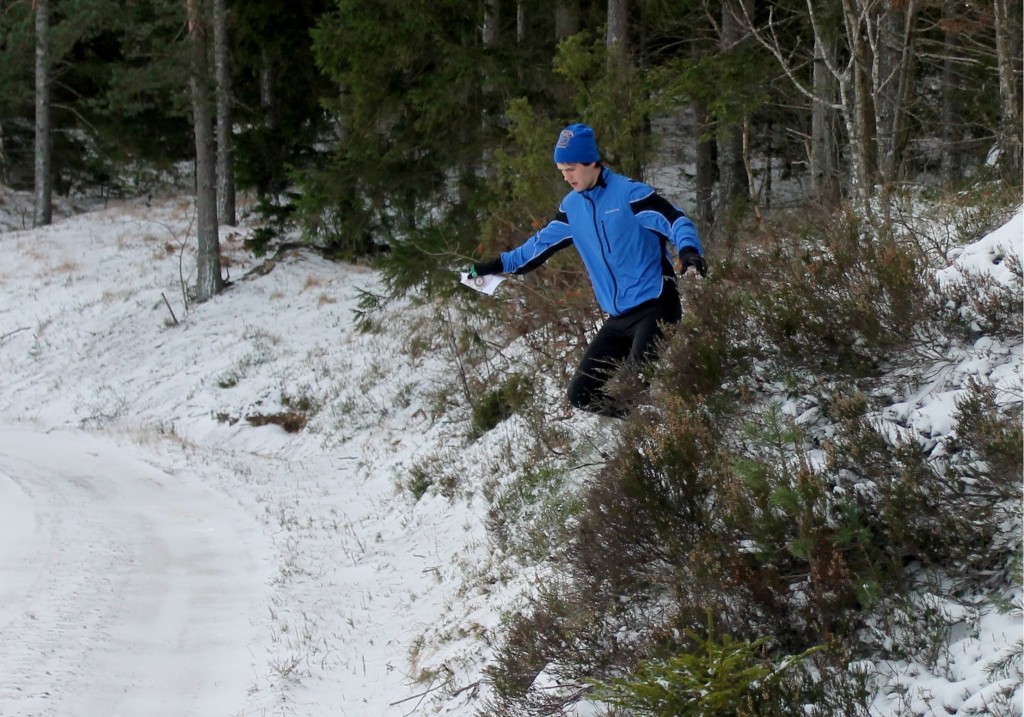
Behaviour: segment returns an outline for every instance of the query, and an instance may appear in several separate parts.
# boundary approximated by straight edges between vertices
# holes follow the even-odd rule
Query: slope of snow
[[[375,319],[377,331],[358,333],[353,314],[365,292],[383,293],[380,278],[369,269],[335,264],[296,250],[263,266],[243,249],[240,234],[226,227],[222,247],[233,284],[210,302],[186,307],[181,286],[194,272],[190,201],[173,198],[64,213],[51,227],[0,233],[0,602],[0,715],[342,715],[473,714],[483,693],[489,633],[530,575],[492,585],[484,491],[515,435],[516,421],[508,421],[479,442],[466,444],[467,423],[442,410],[455,368],[436,332],[444,307],[394,306]],[[944,676],[915,665],[879,665],[878,715],[896,715],[912,699],[930,706],[913,714],[969,714],[1000,681],[985,670],[1020,638],[1020,618],[988,609],[963,618],[970,629],[950,647]],[[891,408],[893,415],[938,434],[948,430],[949,406],[965,375],[985,377],[1020,401],[1021,345],[989,344],[950,358],[936,382]],[[1021,215],[1005,228],[963,251],[951,271],[1001,270],[994,257],[1020,251]],[[7,191],[0,202],[4,227],[18,227],[28,199]],[[410,487],[426,473],[459,485],[453,495],[437,482],[418,498]],[[307,412],[306,428],[291,433],[279,425]]]

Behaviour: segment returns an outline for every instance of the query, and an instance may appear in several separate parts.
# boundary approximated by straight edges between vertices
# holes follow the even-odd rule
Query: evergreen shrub
[[[902,375],[917,376],[935,338],[945,336],[942,298],[928,274],[926,254],[916,242],[873,236],[849,214],[823,216],[810,209],[798,218],[784,216],[748,239],[747,251],[717,265],[704,282],[683,281],[684,322],[670,330],[645,408],[626,419],[620,448],[594,476],[582,497],[566,551],[534,601],[508,621],[491,670],[500,714],[559,714],[555,692],[530,686],[539,673],[564,687],[560,697],[568,701],[581,681],[608,684],[624,675],[651,690],[674,655],[688,663],[705,654],[683,635],[700,630],[709,610],[721,632],[740,645],[757,645],[768,665],[824,644],[809,670],[794,670],[778,687],[794,699],[771,714],[802,714],[806,704],[823,717],[867,714],[870,689],[856,663],[889,651],[924,660],[934,649],[941,627],[934,617],[901,608],[925,578],[988,576],[993,585],[1004,579],[1021,542],[1006,525],[1020,525],[1022,443],[1019,398],[969,385],[958,403],[955,430],[940,443],[918,435],[880,410],[901,387],[888,384],[898,366]],[[930,634],[928,640],[876,641],[871,625],[900,624],[901,635]],[[1008,326],[1008,308],[990,312]]]
[[[709,617],[706,635],[701,635],[692,630],[686,632],[690,644],[686,650],[669,656],[643,660],[629,676],[596,683],[595,699],[614,706],[625,708],[634,714],[656,717],[765,717],[782,714],[778,684],[789,669],[797,665],[819,648],[813,648],[796,657],[787,658],[776,664],[766,657],[767,640],[735,641],[726,634],[715,635],[713,621]]]
[[[508,418],[529,402],[532,396],[531,379],[525,374],[516,372],[505,377],[498,386],[484,391],[482,395],[473,402],[470,439],[476,439]]]

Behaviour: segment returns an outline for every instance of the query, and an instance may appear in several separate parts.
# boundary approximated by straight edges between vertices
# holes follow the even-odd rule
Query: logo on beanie
[[[554,151],[554,162],[559,163],[591,163],[600,161],[600,157],[594,137],[593,129],[584,124],[573,124],[564,128],[559,135]]]

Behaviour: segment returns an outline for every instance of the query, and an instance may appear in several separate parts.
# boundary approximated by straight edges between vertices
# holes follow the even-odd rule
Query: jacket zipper
[[[611,248],[604,223],[598,220],[596,204],[590,196],[584,194],[584,198],[590,204],[595,232],[601,252],[602,259],[603,259],[613,286],[612,303],[616,313],[619,314],[617,296],[618,298],[618,289],[616,276],[608,258],[611,253]]]

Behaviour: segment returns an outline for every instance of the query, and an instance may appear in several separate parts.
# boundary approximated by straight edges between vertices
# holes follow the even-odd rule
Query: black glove
[[[685,275],[686,271],[691,267],[695,268],[702,277],[706,276],[707,272],[707,264],[697,251],[691,248],[687,248],[680,252],[679,257],[681,268],[681,273]]]
[[[468,271],[468,277],[475,278],[487,275],[504,273],[503,263],[500,257],[487,261],[480,262],[472,264]]]

